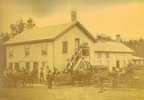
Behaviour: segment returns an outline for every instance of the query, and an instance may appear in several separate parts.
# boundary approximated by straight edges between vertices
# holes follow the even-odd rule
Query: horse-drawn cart
[[[61,75],[56,75],[55,77],[55,81],[56,85],[67,84],[71,83],[72,81],[72,75],[64,74],[59,74]]]

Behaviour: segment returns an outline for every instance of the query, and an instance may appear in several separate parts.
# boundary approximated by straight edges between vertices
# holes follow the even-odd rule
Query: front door
[[[80,40],[81,39],[77,38],[75,40],[75,53],[78,52],[80,44]]]
[[[116,67],[119,68],[120,68],[120,62],[118,61],[116,61]]]

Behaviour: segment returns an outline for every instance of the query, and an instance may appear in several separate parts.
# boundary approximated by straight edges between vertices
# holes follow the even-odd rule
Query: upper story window
[[[11,45],[9,48],[9,57],[13,57],[13,47]]]
[[[63,47],[62,50],[63,53],[68,53],[68,42],[67,41],[63,41],[62,44]]]
[[[29,56],[30,54],[30,46],[31,45],[28,44],[24,45],[25,49],[25,56]]]
[[[106,59],[109,59],[109,53],[104,54],[106,55]]]
[[[101,53],[97,53],[97,58],[100,59],[101,59]]]
[[[41,45],[42,55],[47,55],[47,43],[42,43]]]

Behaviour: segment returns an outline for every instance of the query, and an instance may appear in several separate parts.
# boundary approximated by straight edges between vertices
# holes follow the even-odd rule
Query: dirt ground
[[[123,88],[119,88],[116,90],[114,90],[110,88],[105,88],[105,91],[102,92],[99,88],[91,85],[89,86],[73,86],[69,85],[61,86],[53,86],[53,88],[48,90],[47,85],[41,84],[34,84],[34,87],[26,87],[18,86],[17,88],[11,87],[0,87],[0,100],[144,100],[144,90],[140,89],[135,89]]]

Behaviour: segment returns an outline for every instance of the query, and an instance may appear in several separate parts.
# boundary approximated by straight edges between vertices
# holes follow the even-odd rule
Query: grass
[[[53,89],[49,89],[48,90],[47,85],[37,84],[36,83],[32,89],[32,87],[28,87],[24,88],[21,86],[16,87],[18,88],[10,87],[8,88],[4,87],[0,87],[0,100],[144,100],[144,95],[143,97],[144,91],[144,90],[129,89],[127,88],[124,89],[120,88],[117,90],[113,90],[110,88],[106,88],[106,91],[99,93],[100,89],[91,85],[89,86],[72,86],[68,85],[62,86],[53,86]]]

